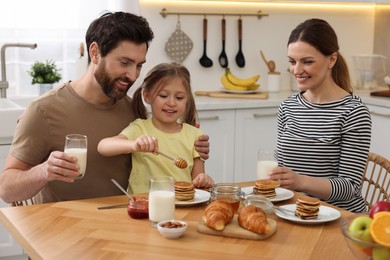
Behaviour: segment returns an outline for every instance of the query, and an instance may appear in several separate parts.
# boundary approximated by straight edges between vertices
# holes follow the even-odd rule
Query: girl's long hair
[[[186,89],[188,98],[185,112],[182,118],[181,117],[181,122],[189,124],[195,126],[197,122],[197,115],[195,101],[192,92],[190,81],[190,74],[187,68],[177,63],[173,62],[174,63],[162,63],[157,65],[153,68],[149,72],[146,76],[141,86],[134,92],[133,97],[133,110],[135,111],[136,117],[143,119],[148,119],[147,110],[144,104],[143,99],[142,91],[146,91],[150,93],[154,93],[151,99],[155,97],[161,88],[170,80],[174,78],[180,78],[182,82]]]

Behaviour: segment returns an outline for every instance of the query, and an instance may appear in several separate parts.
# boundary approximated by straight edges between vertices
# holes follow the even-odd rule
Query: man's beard
[[[132,85],[135,82],[131,82],[127,77],[123,77],[115,79],[111,79],[111,78],[108,74],[105,68],[105,63],[106,62],[102,61],[97,69],[97,70],[94,75],[96,80],[99,84],[100,85],[103,92],[109,97],[113,100],[118,100],[126,96],[129,89]],[[125,91],[121,89],[116,88],[115,85],[117,80],[128,83],[128,86]]]

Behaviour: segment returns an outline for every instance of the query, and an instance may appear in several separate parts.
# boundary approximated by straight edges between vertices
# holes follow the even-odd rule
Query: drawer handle
[[[371,114],[374,115],[386,117],[390,117],[390,114],[381,113],[373,111],[370,111]]]
[[[254,119],[255,118],[258,118],[266,116],[277,116],[277,113],[272,112],[274,113],[269,113],[259,114],[255,113],[257,114],[253,114]]]
[[[199,119],[200,121],[205,120],[219,120],[219,116],[210,116],[208,117],[200,117]]]

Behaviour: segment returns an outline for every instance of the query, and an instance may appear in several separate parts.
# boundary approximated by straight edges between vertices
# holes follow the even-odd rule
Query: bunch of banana
[[[258,75],[253,76],[249,78],[243,79],[238,77],[231,73],[230,69],[228,68],[227,67],[224,74],[221,78],[221,82],[225,89],[229,90],[240,91],[256,90],[261,86],[255,82],[261,77]]]

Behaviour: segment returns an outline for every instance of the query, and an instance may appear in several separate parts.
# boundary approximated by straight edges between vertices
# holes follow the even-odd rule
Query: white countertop
[[[270,93],[268,99],[263,100],[261,99],[254,99],[224,98],[216,98],[204,96],[195,96],[195,99],[197,110],[201,111],[204,110],[237,109],[254,108],[278,107],[281,102],[286,98],[294,93],[289,91],[282,91],[284,92]],[[370,91],[359,91],[361,90],[355,92],[356,95],[362,98],[363,102],[367,105],[372,105],[390,108],[390,98],[384,97],[376,97],[370,96]]]

